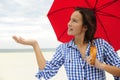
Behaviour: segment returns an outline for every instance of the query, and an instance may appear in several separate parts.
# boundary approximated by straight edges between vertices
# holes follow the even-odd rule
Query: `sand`
[[[13,52],[11,53],[0,53],[0,80],[38,80],[35,76],[36,73],[38,68],[37,66],[36,59],[34,53],[35,52]],[[64,67],[62,66],[59,71],[57,75],[50,80],[67,80],[67,78],[65,72]],[[44,52],[44,55],[47,60],[50,60],[53,54],[53,52]],[[107,73],[106,72],[107,76],[107,80],[114,80],[111,74]]]

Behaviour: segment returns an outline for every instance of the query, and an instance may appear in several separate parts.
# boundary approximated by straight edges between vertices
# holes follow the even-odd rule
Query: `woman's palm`
[[[25,39],[21,37],[13,36],[13,39],[18,43],[26,45],[35,45],[33,44],[37,41],[36,40],[30,39]]]

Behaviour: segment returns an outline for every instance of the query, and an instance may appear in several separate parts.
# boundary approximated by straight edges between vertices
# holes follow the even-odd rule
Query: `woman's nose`
[[[71,24],[69,20],[68,25],[69,28]]]

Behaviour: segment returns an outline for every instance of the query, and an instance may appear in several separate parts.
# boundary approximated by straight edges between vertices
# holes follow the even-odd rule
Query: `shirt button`
[[[83,69],[85,69],[85,65],[84,64]]]
[[[85,77],[84,80],[87,80]]]

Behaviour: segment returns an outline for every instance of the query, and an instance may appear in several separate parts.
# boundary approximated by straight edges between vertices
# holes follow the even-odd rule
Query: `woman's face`
[[[79,12],[80,11],[74,11],[71,16],[70,19],[70,21],[68,23],[68,35],[75,36],[83,34],[85,34],[86,29],[83,25],[82,13],[81,15]]]

